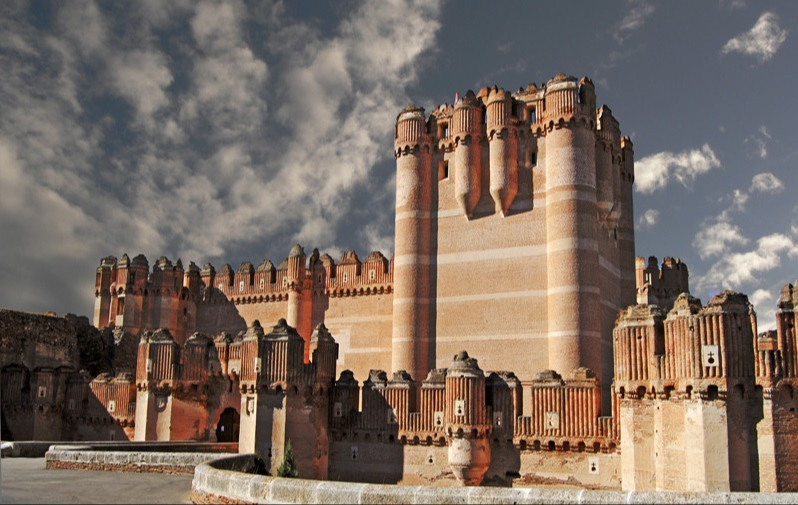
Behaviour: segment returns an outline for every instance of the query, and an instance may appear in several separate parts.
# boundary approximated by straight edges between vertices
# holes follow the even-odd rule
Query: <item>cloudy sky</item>
[[[468,90],[494,84],[513,91],[532,82],[539,85],[560,72],[594,79],[599,103],[608,104],[634,143],[637,162],[635,192],[637,255],[677,256],[689,265],[692,293],[704,301],[724,288],[746,292],[758,310],[761,329],[773,326],[775,304],[782,286],[798,278],[798,138],[795,84],[798,78],[798,3],[743,0],[577,2],[354,0],[307,2],[150,0],[134,2],[4,0],[0,12],[0,308],[92,315],[94,270],[103,256],[144,253],[152,264],[161,255],[200,265],[283,260],[295,242],[339,257],[344,250],[355,249],[362,259],[373,249],[392,256],[394,191],[393,126],[398,111],[412,102],[430,109]]]

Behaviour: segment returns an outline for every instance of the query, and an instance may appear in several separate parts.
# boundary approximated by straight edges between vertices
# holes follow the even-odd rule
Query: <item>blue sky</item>
[[[284,259],[295,242],[338,256],[354,248],[362,259],[375,248],[392,255],[394,194],[393,125],[398,111],[412,102],[429,110],[463,92],[495,84],[508,90],[546,81],[558,73],[591,77],[600,103],[608,105],[634,143],[637,162],[635,192],[637,255],[677,256],[689,265],[692,293],[705,301],[724,288],[745,292],[756,306],[761,329],[772,327],[780,288],[798,277],[797,133],[794,83],[798,77],[798,3],[742,0],[682,1],[533,2],[335,1],[324,2],[188,1],[95,2],[90,0],[17,2],[0,4],[0,272],[0,307],[91,315],[94,271],[102,256],[145,253],[152,265],[159,256],[216,265]]]

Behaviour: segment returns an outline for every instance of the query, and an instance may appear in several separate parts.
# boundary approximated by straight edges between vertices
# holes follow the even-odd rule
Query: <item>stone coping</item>
[[[71,447],[53,446],[45,455],[46,468],[51,469],[95,470],[108,471],[151,472],[175,474],[192,474],[197,465],[204,463],[218,456],[218,454],[205,452],[140,452],[136,451],[86,450],[82,447]]]
[[[582,504],[617,503],[674,503],[750,504],[759,503],[790,504],[798,503],[798,493],[702,493],[607,491],[541,488],[455,487],[411,486],[280,478],[241,472],[246,468],[256,466],[254,454],[222,458],[197,465],[192,483],[192,500],[196,503],[318,503],[341,504],[391,503],[424,504],[428,503],[453,504],[489,503],[496,504],[544,504],[577,503]]]
[[[2,441],[0,445],[0,454],[4,457],[43,457],[51,447],[56,446],[63,450],[76,449],[102,451],[169,452],[187,452],[238,453],[238,443],[199,442],[189,441],[166,442],[162,441]]]

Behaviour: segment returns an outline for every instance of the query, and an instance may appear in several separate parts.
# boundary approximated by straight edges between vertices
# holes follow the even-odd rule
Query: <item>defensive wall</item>
[[[632,189],[634,169],[632,144],[606,105],[597,107],[593,81],[560,74],[539,87],[533,83],[513,93],[495,86],[467,93],[453,104],[443,104],[428,113],[412,105],[397,115],[393,152],[396,159],[395,257],[389,259],[374,251],[362,261],[350,250],[337,262],[315,250],[308,256],[296,245],[283,262],[240,263],[239,268],[187,265],[160,257],[151,267],[144,256],[105,257],[97,269],[94,320],[98,328],[111,324],[137,335],[144,330],[167,329],[179,345],[196,332],[212,335],[243,332],[256,320],[272,322],[284,318],[308,344],[313,330],[320,322],[327,326],[339,342],[338,368],[352,370],[360,381],[372,370],[406,371],[418,381],[431,369],[445,367],[451,355],[465,348],[480,356],[487,369],[512,369],[523,384],[529,384],[542,369],[566,372],[582,366],[592,369],[607,392],[612,379],[612,329],[617,311],[634,302],[635,270]],[[609,414],[609,396],[603,395],[602,412]]]

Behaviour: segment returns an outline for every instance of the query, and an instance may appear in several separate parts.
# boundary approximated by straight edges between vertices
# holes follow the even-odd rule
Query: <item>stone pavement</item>
[[[0,503],[45,503],[60,504],[83,503],[89,504],[112,503],[137,503],[148,504],[171,503],[190,503],[189,497],[193,475],[169,475],[153,473],[139,473],[104,471],[46,470],[44,458],[1,458],[0,463]]]

